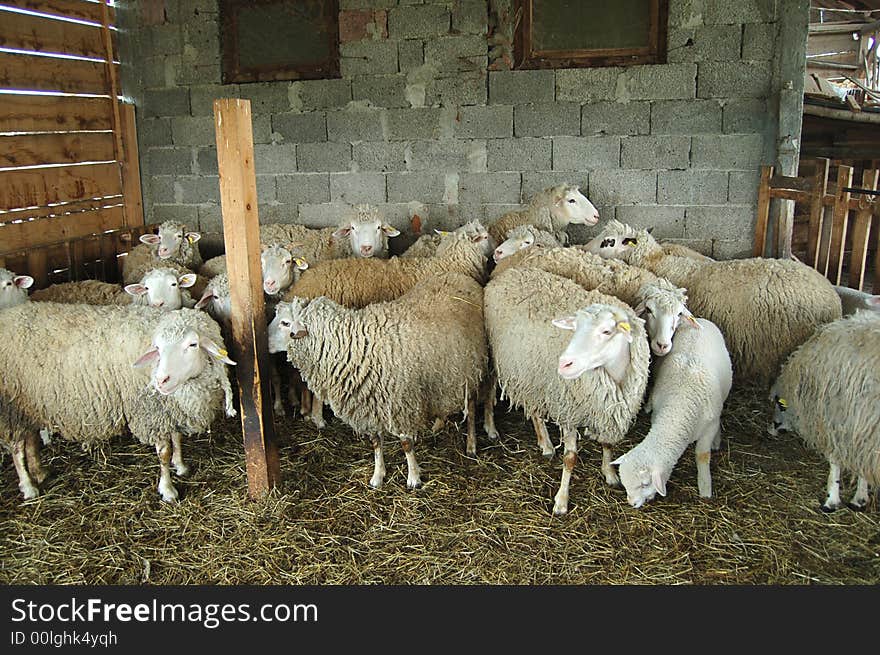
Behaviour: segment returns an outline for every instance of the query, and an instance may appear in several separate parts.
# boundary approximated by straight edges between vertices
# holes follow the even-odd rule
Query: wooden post
[[[834,284],[840,284],[843,263],[851,193],[842,189],[852,187],[853,167],[840,165],[838,170],[836,195],[833,212],[831,234],[829,249],[828,267],[825,273]]]
[[[144,226],[144,217],[137,137],[135,107],[131,104],[121,104],[121,113],[120,136],[123,146],[123,154],[120,162],[121,168],[124,212],[124,226]]]
[[[766,238],[769,219],[770,201],[770,179],[773,175],[774,169],[772,166],[763,166],[761,170],[761,175],[758,194],[757,211],[753,252],[753,257],[765,257],[765,252]]]
[[[249,491],[252,498],[261,497],[281,479],[271,403],[266,319],[262,283],[261,256],[250,100],[218,99],[213,104],[220,180],[221,204],[232,311],[233,349],[240,392],[240,413],[243,431]]]
[[[867,255],[875,197],[864,195],[860,201],[860,208],[856,213],[852,234],[852,253],[848,275],[848,286],[855,289],[861,290],[864,282]],[[862,188],[876,190],[878,182],[878,170],[863,170]]]
[[[47,251],[44,247],[29,250],[27,257],[28,273],[34,280],[35,288],[39,289],[47,287],[49,278]]]
[[[822,227],[824,215],[824,197],[827,192],[827,187],[830,164],[830,160],[826,158],[818,158],[816,162],[816,172],[813,179],[813,187],[810,205],[809,226],[807,246],[807,263],[817,270],[820,250],[819,245],[822,233]]]

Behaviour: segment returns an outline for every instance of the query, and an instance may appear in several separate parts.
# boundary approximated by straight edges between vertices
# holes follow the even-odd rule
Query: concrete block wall
[[[410,215],[418,211],[431,227],[452,227],[472,218],[490,220],[528,200],[535,191],[561,181],[579,183],[603,216],[655,227],[655,234],[725,257],[747,254],[751,249],[759,166],[774,161],[777,119],[774,83],[778,25],[785,0],[751,0],[742,4],[714,0],[670,0],[668,64],[650,66],[510,71],[511,0],[340,0],[341,79],[221,85],[217,5],[210,0],[165,0],[164,22],[146,25],[133,4],[124,11],[122,41],[124,91],[136,100],[147,219],[178,218],[204,231],[221,229],[212,101],[220,96],[251,99],[261,221],[302,222],[314,226],[336,224],[345,213],[345,203],[368,202],[379,206],[394,226],[408,230]],[[572,228],[574,240],[585,239],[591,230]]]

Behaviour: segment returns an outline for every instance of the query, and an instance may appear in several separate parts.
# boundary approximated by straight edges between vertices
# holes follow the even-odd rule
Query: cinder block
[[[388,37],[387,12],[380,9],[372,10],[342,10],[339,14],[339,36],[340,44],[369,38],[378,39],[384,39]]]
[[[652,103],[644,102],[619,103],[615,102],[599,102],[583,105],[581,112],[581,134],[585,136],[602,135],[626,135],[649,134],[651,126],[650,115]]]
[[[176,116],[187,116],[190,112],[190,105],[189,90],[185,88],[169,88],[171,89],[151,90],[144,91],[144,109],[145,117]]]
[[[700,100],[692,99],[684,101],[660,101],[652,103],[651,130],[652,134],[682,134],[715,133],[720,132],[722,123],[722,106],[717,100]]]
[[[189,88],[190,96],[191,110],[192,116],[213,115],[213,104],[215,99],[232,98],[239,98],[239,86],[235,84],[224,85],[216,84],[208,85],[194,85]]]
[[[706,24],[725,24],[758,23],[772,22],[776,20],[776,12],[777,0],[741,0],[737,2],[730,2],[726,0],[706,0],[703,9],[703,19]]]
[[[215,129],[213,120],[213,116],[204,116],[202,117],[174,117],[171,119],[172,137],[175,145],[205,146],[216,145],[216,140]]]
[[[290,205],[273,202],[260,205],[259,210],[260,224],[266,224],[279,223],[292,224],[299,223],[298,218],[299,214],[297,205]]]
[[[442,173],[417,172],[411,173],[388,173],[387,178],[387,193],[389,202],[399,202],[406,203],[414,201],[426,203],[440,203],[445,202],[446,184],[446,175]]]
[[[327,122],[328,140],[333,141],[345,142],[364,141],[379,141],[384,139],[383,120],[384,109],[360,109],[352,111],[332,111],[327,113]]]
[[[441,110],[436,108],[413,108],[409,109],[391,109],[387,110],[388,132],[388,139],[393,140],[426,139],[434,139],[440,136],[440,124]]]
[[[684,63],[678,64],[636,66],[625,69],[618,80],[616,95],[617,101],[642,100],[689,99],[695,97],[696,78],[697,68],[695,64]]]
[[[290,111],[289,92],[289,83],[279,82],[263,83],[242,84],[239,88],[240,97],[251,100],[251,110],[254,115]]]
[[[445,6],[425,5],[424,6],[400,7],[390,10],[388,21],[389,36],[394,39],[401,39],[438,36],[448,34],[450,30],[451,20],[450,13]]]
[[[486,71],[474,71],[472,72],[461,72],[453,75],[439,76],[429,82],[426,89],[426,105],[452,107],[458,105],[485,105],[487,97],[486,82]]]
[[[212,203],[219,204],[220,200],[219,180],[219,176],[183,176],[175,179],[175,200],[183,204],[197,204]]]
[[[459,109],[457,116],[457,123],[455,127],[455,133],[456,137],[473,138],[496,138],[511,137],[513,133],[513,107],[498,105],[496,106],[466,106]]]
[[[430,39],[425,42],[424,51],[425,62],[441,72],[470,71],[486,68],[488,48],[486,40],[482,35],[462,35],[460,36],[447,36]]]
[[[697,96],[701,98],[724,97],[767,97],[770,89],[771,71],[769,63],[727,62],[708,62],[699,64],[699,70]]]
[[[272,131],[278,134],[287,142],[314,142],[325,141],[327,137],[326,117],[324,112],[310,112],[306,113],[292,113],[274,114],[271,119]]]
[[[670,30],[686,28],[692,28],[703,23],[702,13],[704,0],[677,0],[670,3],[668,23]]]
[[[399,42],[398,46],[399,66],[400,73],[407,73],[414,69],[424,65],[424,43],[420,40],[405,40]]]
[[[732,240],[740,239],[745,235],[751,235],[754,231],[755,208],[748,206],[731,206],[702,207],[688,207],[686,211],[686,226],[685,235],[690,238],[705,239]]]
[[[275,194],[275,185],[276,175],[256,175],[256,186],[258,203],[261,205],[265,205],[268,203],[274,203],[276,199]]]
[[[346,203],[337,203],[316,204],[300,204],[299,209],[299,222],[302,224],[312,228],[321,228],[338,226],[346,217],[351,215],[351,207]]]
[[[726,203],[727,189],[727,173],[722,171],[698,170],[687,170],[683,171],[660,171],[657,175],[657,200],[658,204],[685,205],[718,204]]]
[[[355,101],[365,100],[376,107],[409,107],[405,92],[406,76],[402,74],[387,76],[372,76],[356,79],[352,83],[352,94]]]
[[[618,80],[625,69],[621,68],[581,68],[579,69],[560,69],[556,71],[556,100],[586,103],[615,100]]]
[[[265,144],[255,145],[254,159],[255,161],[255,170],[257,175],[283,174],[296,172],[296,145],[292,143],[286,143],[284,144]]]
[[[291,175],[280,175],[276,177],[276,197],[279,202],[289,204],[318,203],[326,203],[330,201],[329,173],[302,173]]]
[[[197,64],[181,61],[178,56],[170,56],[165,59],[166,66],[165,77],[167,86],[178,85],[182,86],[216,84],[221,84],[221,71],[219,59],[215,62],[204,64]]]
[[[143,61],[143,65],[138,67],[143,76],[143,82],[144,88],[161,88],[173,85],[174,70],[172,66],[166,65],[166,55],[157,56],[145,57]]]
[[[525,205],[538,193],[544,190],[560,184],[571,184],[579,186],[584,195],[588,195],[588,188],[589,174],[582,171],[572,172],[550,171],[540,171],[536,172],[522,172],[522,193],[521,200]]]
[[[467,34],[474,34],[485,35],[487,32],[488,18],[487,3],[483,0],[459,0],[453,4],[452,19],[452,29],[457,32]]]
[[[412,171],[467,171],[476,172],[485,171],[487,158],[485,141],[477,140],[440,139],[433,141],[417,141],[412,143],[408,168]]]
[[[220,205],[201,205],[197,207],[198,223],[198,230],[202,233],[204,238],[205,233],[222,233],[223,229],[222,216],[222,210]],[[260,217],[262,223],[262,208],[260,208]]]
[[[690,153],[690,137],[681,135],[660,136],[652,135],[650,136],[638,136],[624,137],[621,141],[621,155],[620,164],[623,168],[660,170],[665,169],[684,169],[688,168]]]
[[[351,145],[347,143],[329,143],[297,143],[297,169],[301,171],[346,171],[350,169],[351,159]]]
[[[742,59],[747,60],[769,60],[773,58],[777,27],[777,23],[754,23],[745,25],[743,30]]]
[[[357,170],[366,171],[406,171],[406,153],[408,145],[404,142],[397,142],[366,142],[353,144],[353,159]]]
[[[514,133],[516,137],[531,136],[547,136],[580,135],[580,118],[581,106],[576,103],[559,102],[557,103],[545,103],[525,105],[516,105],[514,109]]]
[[[149,170],[144,172],[148,175],[188,175],[193,173],[193,154],[191,148],[171,147],[173,148],[153,148],[149,149],[147,158]]]
[[[180,25],[167,24],[153,25],[146,29],[149,39],[151,51],[156,53],[171,54],[178,54],[182,52],[182,37]]]
[[[494,104],[515,104],[553,102],[555,98],[554,84],[555,78],[553,70],[523,70],[521,71],[490,71],[489,76],[489,103]],[[560,100],[578,100],[578,98],[560,98]]]
[[[614,136],[582,137],[573,137],[561,136],[553,138],[553,170],[567,170],[574,171],[619,168],[620,164],[620,158],[621,138]]]
[[[196,169],[194,173],[204,175],[218,175],[218,163],[216,147],[196,148]]]
[[[521,175],[515,172],[505,173],[495,172],[491,173],[461,173],[459,180],[459,202],[464,205],[471,204],[496,203],[519,203],[521,194]]]
[[[339,0],[339,6],[340,10],[357,9],[370,9],[389,8],[394,7],[398,4],[397,0]]]
[[[748,258],[752,256],[752,241],[747,239],[739,239],[731,241],[717,241],[713,243],[713,249],[712,254],[713,258],[720,260],[739,259]]]
[[[152,198],[159,199],[167,201],[175,198],[175,181],[177,178],[171,175],[152,175],[144,177],[143,182],[145,188],[145,192]]]
[[[350,204],[369,203],[373,204],[386,202],[386,186],[385,175],[381,173],[330,173],[330,194],[332,202],[346,202]]]
[[[349,43],[340,44],[340,71],[343,78],[349,78],[360,75],[371,75],[392,74],[398,72],[398,47],[395,41],[384,41],[366,40]]]
[[[324,80],[307,80],[295,82],[291,85],[291,93],[301,101],[301,110],[328,109],[326,108],[344,107],[352,98],[351,81],[347,79],[326,79]]]
[[[172,142],[171,123],[169,118],[149,118],[138,121],[138,134],[139,148],[142,150],[153,147],[162,146],[171,146]]]
[[[627,170],[608,170],[602,169],[591,172],[589,194],[591,201],[598,207],[608,208],[613,206],[629,204],[652,203],[656,202],[657,190],[657,173],[653,171]],[[607,210],[603,213],[600,209],[600,214],[607,215]]]
[[[685,208],[656,205],[625,205],[616,208],[616,217],[619,221],[638,228],[653,228],[652,235],[658,239],[680,238],[685,236]]]
[[[734,171],[729,173],[729,190],[727,200],[733,204],[741,204],[756,205],[758,189],[760,181],[760,171],[758,170],[740,172]]]
[[[252,125],[253,135],[253,139],[255,144],[275,142],[280,139],[272,139],[271,122],[271,116],[268,114],[262,115],[254,116]]]
[[[679,63],[709,61],[737,61],[740,56],[742,33],[741,25],[722,25],[700,26],[691,29],[671,30],[668,39],[668,53],[667,62],[672,63]]]
[[[733,170],[746,170],[757,169],[761,163],[763,151],[763,137],[759,134],[748,134],[746,135],[699,135],[693,137],[692,164],[694,168],[703,168]]]
[[[504,139],[491,139],[487,141],[487,168],[491,171],[510,171],[549,170],[552,166],[552,139],[530,138],[506,138]]]
[[[173,221],[181,223],[192,229],[198,225],[198,210],[195,205],[177,204],[153,204],[148,221],[159,223],[167,221]]]
[[[728,133],[764,133],[769,127],[774,118],[768,111],[767,101],[763,99],[732,99],[724,103],[723,112],[723,132]]]

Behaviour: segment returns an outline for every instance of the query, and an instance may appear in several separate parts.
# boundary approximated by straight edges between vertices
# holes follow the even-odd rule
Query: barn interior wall
[[[472,218],[489,220],[529,198],[535,191],[560,181],[578,182],[605,217],[655,227],[655,235],[689,244],[720,258],[750,253],[760,165],[775,162],[780,89],[799,94],[803,75],[778,75],[784,20],[793,15],[806,35],[806,12],[788,10],[805,0],[670,0],[667,64],[621,68],[509,71],[513,0],[482,1],[340,0],[341,79],[222,85],[217,4],[214,0],[147,0],[122,5],[123,90],[136,101],[147,221],[181,220],[204,231],[220,231],[221,221],[212,103],[216,97],[240,97],[252,100],[260,221],[300,222],[314,226],[337,224],[344,210],[340,203],[368,202],[380,206],[392,224],[405,229],[414,210],[433,227],[452,227]]]

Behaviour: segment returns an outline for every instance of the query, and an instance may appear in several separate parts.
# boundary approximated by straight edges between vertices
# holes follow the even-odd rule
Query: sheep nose
[[[371,254],[373,250],[373,246],[369,245],[365,245],[360,247],[361,253],[365,255],[369,255]]]
[[[564,372],[571,368],[574,364],[574,360],[570,358],[560,358],[559,361],[558,368],[559,372]]]
[[[667,353],[671,348],[671,344],[667,343],[663,343],[655,342],[655,351],[658,355],[662,355]]]
[[[156,301],[153,303],[153,307],[160,308],[164,306],[164,301],[162,300],[158,300],[160,301]]]
[[[162,387],[166,385],[170,379],[170,376],[167,375],[161,379],[158,383],[158,386]]]
[[[503,251],[499,248],[494,251],[493,258],[496,262],[503,257]]]

